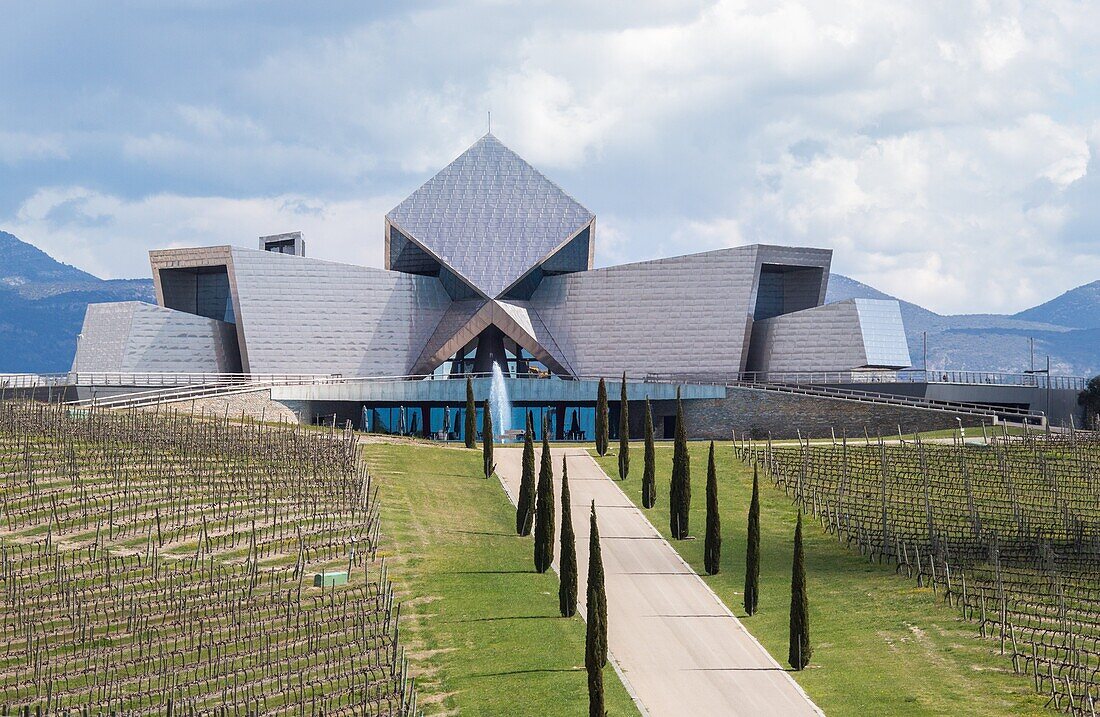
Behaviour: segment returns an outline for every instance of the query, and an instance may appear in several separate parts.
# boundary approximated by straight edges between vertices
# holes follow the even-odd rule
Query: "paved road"
[[[552,449],[555,467],[555,490],[559,491],[562,454],[568,458],[573,521],[577,539],[582,616],[587,570],[590,502],[596,502],[606,583],[610,652],[641,707],[652,717],[743,715],[822,715],[791,677],[760,645],[618,487],[583,448]],[[497,471],[514,503],[520,480],[522,448],[497,450]]]

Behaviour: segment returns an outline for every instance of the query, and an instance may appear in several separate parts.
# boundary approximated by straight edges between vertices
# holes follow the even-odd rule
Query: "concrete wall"
[[[138,409],[149,411],[171,411],[198,416],[212,416],[220,418],[227,415],[231,418],[239,419],[242,415],[257,421],[262,420],[266,423],[299,423],[297,413],[286,405],[271,399],[270,392],[265,390],[217,397],[211,397],[179,401]]]
[[[1040,387],[987,384],[915,383],[886,383],[836,384],[837,387],[873,392],[924,398],[943,401],[1024,407],[1033,412],[1047,413],[1048,390]],[[1077,427],[1081,427],[1084,417],[1082,407],[1077,403],[1079,391],[1067,389],[1052,389],[1049,393],[1050,406],[1049,415],[1054,426],[1068,425],[1071,417]]]
[[[465,403],[465,381],[460,379],[445,380],[385,381],[354,382],[324,385],[280,386],[273,388],[273,399],[281,401],[314,402],[343,402],[442,403],[457,406]],[[596,403],[598,391],[598,381],[562,381],[551,379],[510,379],[505,379],[510,401],[514,404],[526,403],[545,404],[558,402],[575,403]],[[642,401],[648,396],[654,400],[674,398],[678,386],[667,383],[644,383],[627,381],[628,401]],[[726,395],[726,389],[720,386],[686,385],[681,387],[682,398],[713,397]],[[491,378],[479,378],[472,381],[475,399],[479,402],[489,397]],[[606,385],[609,401],[617,403],[622,385],[617,381],[607,381]]]

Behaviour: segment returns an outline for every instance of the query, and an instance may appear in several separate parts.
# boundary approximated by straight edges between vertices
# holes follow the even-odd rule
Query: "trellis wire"
[[[246,420],[155,411],[78,410],[6,397],[0,408],[0,714],[145,714],[416,715],[415,689],[398,638],[398,609],[383,561],[376,564],[379,524],[376,494],[351,431],[314,431],[291,425],[267,426]],[[348,585],[313,588],[314,572],[348,571]]]
[[[983,446],[960,442],[837,440],[814,444],[800,437],[796,446],[735,439],[735,451],[742,460],[756,464],[807,513],[817,517],[824,529],[871,560],[894,563],[897,571],[930,588],[977,624],[982,636],[996,641],[1017,672],[1029,675],[1036,690],[1048,697],[1048,705],[1073,714],[1094,715],[1100,694],[1100,441],[1095,433],[1076,431],[1064,434],[999,435]]]

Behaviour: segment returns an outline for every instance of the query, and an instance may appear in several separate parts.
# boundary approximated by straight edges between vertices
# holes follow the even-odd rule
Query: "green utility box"
[[[314,574],[313,587],[329,587],[339,585],[347,584],[348,580],[348,573],[345,571],[337,572],[325,572]]]

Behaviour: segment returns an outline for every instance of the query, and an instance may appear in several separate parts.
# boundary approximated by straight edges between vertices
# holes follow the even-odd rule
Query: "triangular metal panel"
[[[528,307],[518,303],[499,301],[495,301],[494,321],[506,334],[558,375],[573,376],[574,372],[564,354],[560,349],[536,312]],[[510,334],[506,325],[509,321],[515,325],[515,335]]]
[[[402,253],[412,249],[420,259],[416,266],[421,267],[433,266],[434,273],[428,272],[438,277],[451,298],[456,301],[471,299],[478,297],[489,298],[467,280],[453,271],[427,248],[387,218],[386,224],[387,228],[385,252],[386,268],[407,273],[425,273],[421,271],[414,271],[399,262],[395,263]]]
[[[506,288],[498,298],[509,300],[525,300],[530,298],[541,282],[544,276],[585,271],[592,268],[592,241],[594,222],[590,223],[556,247],[523,275]]]
[[[397,227],[388,224],[389,236],[387,243],[386,263],[384,268],[391,270],[421,275],[439,276],[441,264],[414,242],[403,235]]]
[[[591,222],[594,215],[493,136],[487,134],[387,214],[388,221],[488,297],[497,297],[549,254]]]
[[[507,302],[473,300],[456,302],[448,309],[416,362],[410,371],[410,375],[427,375],[465,346],[491,325],[497,326],[507,337],[526,350],[556,374],[563,376],[572,376],[573,372],[541,320],[535,312],[526,307]]]
[[[419,357],[410,370],[410,375],[417,376],[428,374],[476,337],[489,324],[490,314],[480,312],[489,303],[481,299],[463,301],[456,301],[447,309]]]

